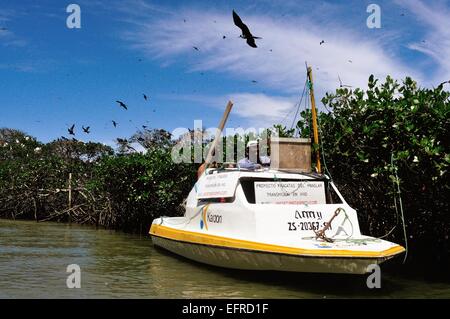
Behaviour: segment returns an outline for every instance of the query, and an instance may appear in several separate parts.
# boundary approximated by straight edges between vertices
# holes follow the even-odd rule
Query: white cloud
[[[260,93],[241,93],[236,92],[221,96],[201,95],[176,95],[164,96],[164,98],[192,102],[211,107],[219,110],[223,110],[227,101],[233,101],[232,117],[237,116],[244,120],[242,124],[259,128],[265,128],[270,127],[276,123],[282,123],[290,126],[295,113],[298,100],[298,96],[291,96],[287,97],[281,96],[271,96]]]
[[[255,35],[264,38],[256,41],[259,47],[255,49],[248,47],[244,40],[238,38],[240,31],[233,23],[231,15],[203,10],[184,10],[174,15],[139,23],[136,32],[126,34],[125,38],[133,43],[133,47],[141,50],[152,58],[156,57],[165,63],[169,60],[173,61],[180,57],[189,64],[192,71],[209,70],[229,73],[236,78],[253,79],[266,86],[287,94],[297,93],[303,86],[305,79],[305,60],[313,66],[319,95],[326,90],[333,90],[339,85],[338,74],[348,85],[365,87],[370,74],[383,78],[389,74],[399,79],[409,75],[420,79],[420,75],[410,69],[399,59],[389,54],[383,47],[381,40],[375,38],[370,40],[332,24],[315,23],[303,17],[278,20],[264,16],[240,15]],[[194,51],[193,46],[199,47],[200,51]],[[318,45],[323,38],[326,44]],[[181,17],[188,17],[185,23]],[[227,38],[221,39],[224,34]]]
[[[450,79],[450,51],[450,9],[442,4],[442,2],[432,2],[428,0],[426,4],[422,1],[418,0],[397,0],[396,2],[400,5],[406,8],[415,15],[421,24],[427,26],[422,30],[426,30],[425,42],[421,41],[409,44],[408,47],[413,50],[416,50],[430,57],[438,63],[438,71],[434,75],[435,81],[435,85],[442,81]]]

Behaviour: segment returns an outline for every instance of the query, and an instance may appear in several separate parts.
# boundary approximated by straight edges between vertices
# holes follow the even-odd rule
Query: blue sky
[[[338,76],[348,85],[364,87],[371,72],[382,78],[389,74],[400,80],[408,75],[418,80],[421,86],[432,87],[450,78],[450,2],[413,0],[377,1],[148,1],[141,0],[120,1],[2,1],[0,7],[0,47],[0,127],[11,127],[21,129],[45,142],[67,134],[67,128],[76,123],[77,138],[112,144],[115,137],[130,137],[142,124],[171,131],[178,127],[192,127],[194,119],[201,119],[206,127],[216,126],[229,98],[236,102],[228,126],[261,127],[282,121],[289,126],[293,117],[287,116],[300,96],[305,80],[304,62],[308,61],[314,68],[318,103],[326,91],[332,91],[339,86]],[[250,48],[238,37],[240,33],[233,23],[231,13],[234,8],[256,36],[261,36],[257,49]],[[66,8],[71,2],[81,6],[81,29],[67,29],[66,24]],[[368,29],[366,8],[372,2],[381,7],[381,29]],[[116,105],[115,100],[123,100],[130,107],[127,112]],[[81,133],[81,125],[92,127],[90,136]],[[120,125],[114,129],[110,120],[116,120]],[[143,92],[150,97],[149,102],[143,99]]]

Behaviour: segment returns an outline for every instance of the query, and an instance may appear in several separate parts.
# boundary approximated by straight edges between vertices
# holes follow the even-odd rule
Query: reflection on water
[[[76,225],[0,220],[0,298],[299,298],[374,297],[378,298],[407,297],[450,298],[450,285],[442,283],[430,283],[382,276],[382,288],[371,290],[366,287],[366,276],[313,274],[285,273],[228,270],[195,263],[153,247],[150,238],[131,235]],[[81,289],[67,289],[66,284],[67,275],[66,268],[70,264],[78,264],[81,268]]]

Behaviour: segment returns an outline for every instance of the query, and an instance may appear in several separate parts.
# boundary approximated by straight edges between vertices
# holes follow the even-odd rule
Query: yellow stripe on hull
[[[150,231],[150,235],[188,243],[198,244],[228,248],[240,249],[265,252],[291,255],[312,257],[316,256],[321,257],[336,257],[359,258],[389,258],[405,251],[403,247],[397,245],[389,249],[382,251],[357,251],[329,249],[306,249],[275,245],[260,243],[249,241],[229,238],[213,235],[182,230],[156,224],[152,224]]]

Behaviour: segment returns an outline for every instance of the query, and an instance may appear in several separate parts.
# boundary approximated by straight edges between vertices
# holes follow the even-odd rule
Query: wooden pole
[[[317,120],[317,116],[315,104],[315,101],[313,85],[312,69],[311,67],[307,67],[307,74],[310,85],[310,92],[311,104],[312,118],[313,130],[314,142],[317,146],[318,147],[319,143],[318,131]],[[317,148],[316,151],[316,163],[317,171],[320,175],[321,171],[321,166],[319,149]]]
[[[72,173],[69,173],[68,190],[68,208],[71,209],[72,207]]]
[[[233,104],[231,101],[228,101],[226,108],[218,127],[216,131],[215,137],[208,152],[207,156],[204,163],[199,167],[198,172],[198,177],[200,177],[210,163],[212,159],[214,151],[220,139],[220,137],[225,125],[232,108]]]

